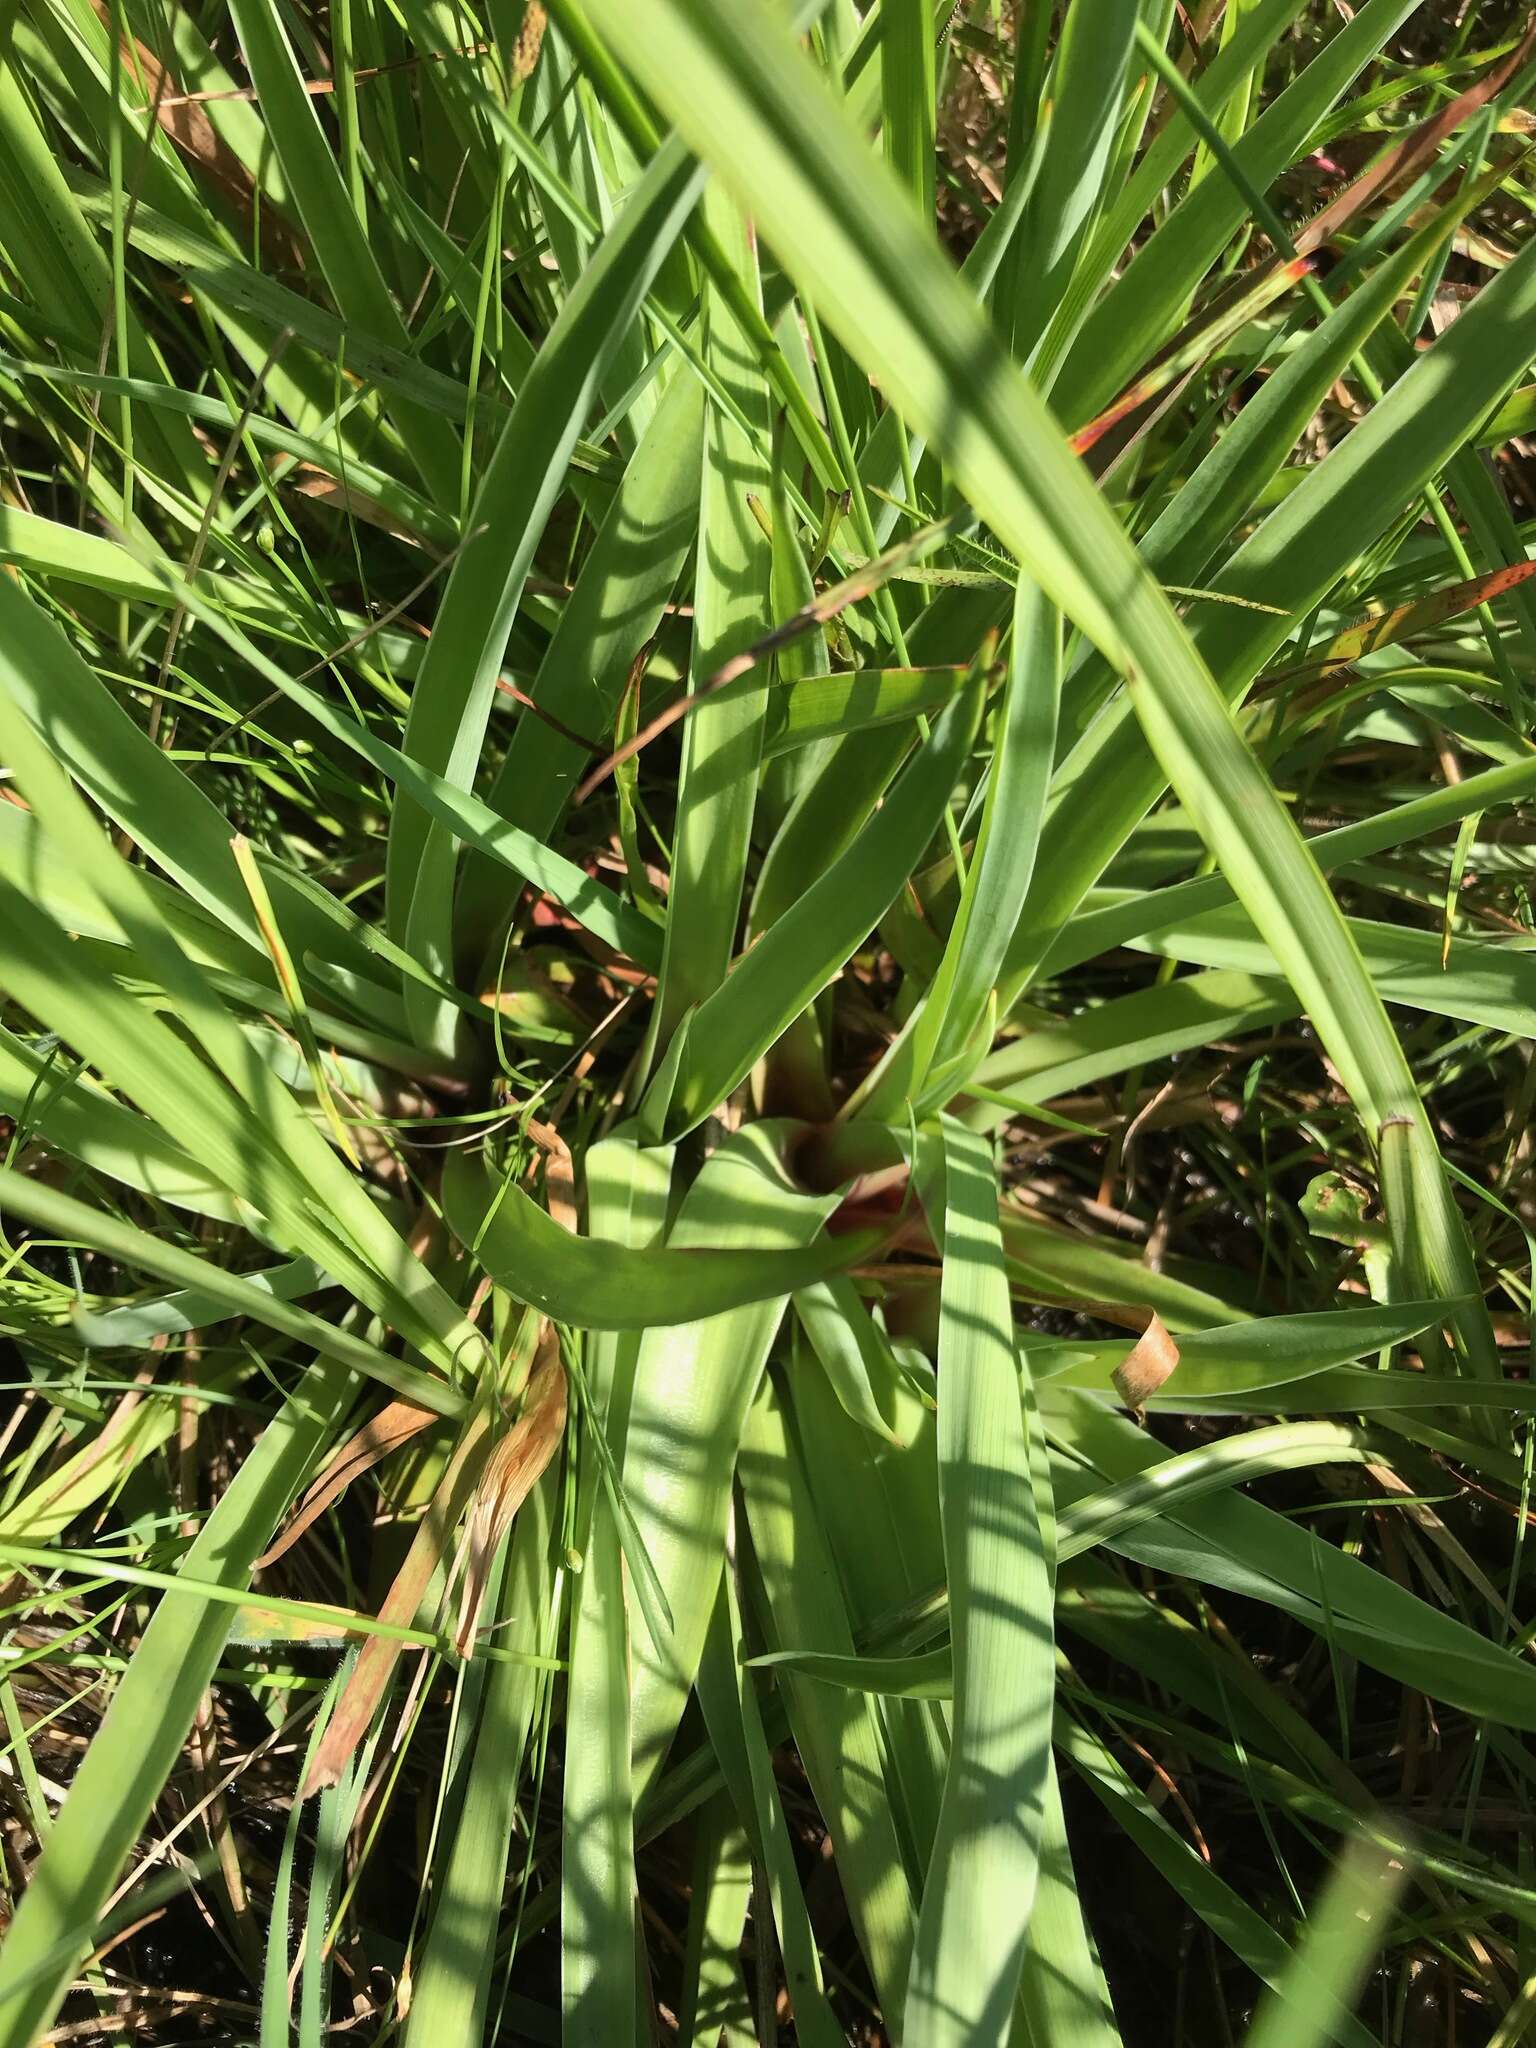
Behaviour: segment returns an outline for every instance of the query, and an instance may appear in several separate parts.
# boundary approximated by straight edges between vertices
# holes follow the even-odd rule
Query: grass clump
[[[1532,2012],[1529,1239],[1536,586],[1527,560],[1536,324],[1529,10],[1314,0],[761,7],[683,0],[162,8],[156,0],[23,0],[0,23],[0,1203],[8,1415],[0,1439],[4,1895],[0,2048],[50,2040],[686,2043],[1513,2045]]]

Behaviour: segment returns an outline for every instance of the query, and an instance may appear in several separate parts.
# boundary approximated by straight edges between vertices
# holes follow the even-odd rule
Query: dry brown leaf
[[[522,1414],[491,1453],[480,1478],[466,1539],[467,1564],[456,1632],[456,1645],[462,1655],[471,1655],[492,1562],[517,1511],[552,1460],[563,1436],[567,1407],[567,1383],[557,1330],[546,1322],[526,1390]]]
[[[563,1138],[553,1125],[530,1119],[527,1126],[528,1133],[547,1155],[545,1174],[546,1205],[553,1219],[573,1235],[579,1232],[579,1215],[575,1193],[574,1165],[570,1151]]]
[[[484,1406],[476,1407],[379,1613],[380,1621],[410,1627],[435,1571],[447,1551],[489,1453],[490,1416]],[[323,1737],[300,1792],[302,1798],[337,1782],[367,1730],[404,1645],[397,1640],[371,1635],[364,1645]]]
[[[238,156],[223,140],[196,95],[182,96],[175,78],[143,43],[124,35],[122,43],[126,77],[141,81],[151,113],[169,138],[213,184],[218,187],[243,218],[250,219],[254,198],[253,180]],[[269,206],[263,208],[263,226],[266,231],[277,229],[287,238],[288,227]],[[95,11],[105,27],[108,23],[106,0],[93,0]]]
[[[297,463],[285,480],[285,488],[316,503],[334,507],[407,543],[418,547],[424,545],[420,535],[390,512],[378,501],[355,487],[343,483],[311,463]]]
[[[566,1411],[566,1379],[556,1331],[544,1324],[519,1419],[495,1445],[489,1441],[491,1418],[482,1407],[472,1417],[380,1611],[379,1620],[409,1626],[466,1510],[471,1518],[459,1553],[466,1559],[466,1577],[455,1634],[461,1653],[471,1654],[492,1558],[519,1506],[552,1460],[563,1434]],[[388,1638],[371,1636],[364,1645],[311,1765],[300,1795],[304,1797],[337,1781],[365,1735],[404,1645]]]
[[[266,1567],[289,1549],[350,1484],[425,1428],[440,1420],[436,1413],[405,1399],[391,1401],[340,1447],[312,1483],[287,1524],[270,1547],[256,1561],[256,1568]]]
[[[1128,1356],[1113,1372],[1113,1382],[1125,1406],[1138,1415],[1179,1364],[1180,1353],[1174,1340],[1156,1313],[1149,1312],[1144,1330]]]

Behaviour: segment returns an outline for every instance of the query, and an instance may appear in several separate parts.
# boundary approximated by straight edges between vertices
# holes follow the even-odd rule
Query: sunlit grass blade
[[[1248,2048],[1313,2048],[1340,2035],[1339,2012],[1350,2008],[1386,1935],[1393,1898],[1407,1875],[1401,1860],[1362,1840],[1347,1845],[1315,1906],[1284,1976],[1261,2008],[1245,2038]]]
[[[815,1799],[839,1850],[846,1894],[882,2005],[894,2016],[907,1992],[916,1903],[901,1849],[895,1797],[899,1769],[872,1701],[801,1683],[786,1673],[787,1714]],[[765,1387],[745,1425],[739,1480],[751,1533],[761,1630],[769,1643],[806,1643],[829,1647],[851,1645],[852,1629],[839,1590],[834,1557],[817,1527],[797,1445],[779,1391]]]
[[[646,1330],[695,1321],[788,1294],[847,1264],[872,1247],[872,1237],[830,1239],[797,1251],[701,1245],[637,1251],[621,1242],[572,1235],[509,1180],[497,1182],[475,1160],[461,1155],[449,1165],[444,1191],[448,1214],[462,1242],[512,1295],[573,1326],[609,1330]]]
[[[1136,370],[1138,352],[1143,359],[1178,327],[1193,288],[1247,211],[1245,199],[1221,176],[1209,176],[1194,185],[1083,322],[1054,386],[1053,401],[1072,427],[1102,410]],[[1417,4],[1417,0],[1368,0],[1245,132],[1234,151],[1250,180],[1262,190],[1287,166],[1318,121]]]
[[[754,1394],[787,1302],[781,1296],[673,1329],[649,1329],[641,1340],[624,1447],[622,1485],[674,1620],[661,1646],[633,1633],[632,1708],[637,1790],[654,1779],[677,1728],[702,1648],[724,1564],[725,1530],[735,1456]],[[809,1196],[792,1185],[776,1154],[773,1129],[760,1123],[712,1155],[690,1189],[667,1240],[676,1254],[701,1244],[749,1247],[761,1258],[814,1240],[837,1198]]]
[[[435,1911],[423,1938],[406,2036],[413,2048],[446,2040],[480,2038],[491,2010],[501,1898],[514,1845],[514,1827],[525,1755],[536,1715],[550,1681],[548,1671],[515,1659],[494,1664],[485,1681],[459,1803],[441,1859]],[[496,1640],[509,1649],[549,1657],[556,1639],[556,1585],[549,1555],[554,1485],[547,1477],[526,1502],[511,1540]]]
[[[710,1736],[735,1805],[767,1883],[797,2033],[813,2048],[836,2048],[847,2039],[827,2004],[810,1921],[764,1733],[755,1680],[743,1657],[742,1621],[732,1572],[726,1573],[700,1667],[698,1691]]]
[[[234,1609],[187,1593],[167,1593],[156,1609],[50,1836],[46,1865],[18,1908],[0,1958],[0,2040],[9,2048],[28,2048],[53,2017],[78,1960],[91,1944],[98,1916],[180,1751],[230,1630]],[[186,1576],[242,1586],[326,1433],[338,1423],[357,1383],[343,1368],[330,1363],[311,1370],[239,1471],[183,1560]]]
[[[985,801],[973,855],[941,964],[903,1043],[899,1040],[860,1106],[861,1114],[895,1116],[910,1096],[921,1111],[951,1098],[962,1077],[956,1066],[985,1033],[995,989],[1028,892],[1055,749],[1060,686],[1060,618],[1035,588],[1022,578],[1016,594],[1007,688],[1000,708]]]
[[[732,700],[717,698],[696,708],[684,734],[666,945],[653,1027],[662,1046],[686,1010],[718,989],[732,956],[744,888],[766,709],[756,694]],[[707,290],[704,305],[707,359],[735,403],[741,424],[710,404],[705,416],[691,685],[696,691],[757,636],[770,601],[773,545],[752,510],[767,507],[771,494],[766,386],[748,339],[720,292]],[[745,222],[711,190],[705,200],[704,217],[731,259],[744,295],[756,306],[760,297],[755,247]]]
[[[698,194],[699,174],[680,149],[659,155],[570,299],[525,382],[471,507],[469,538],[453,569],[407,722],[402,751],[456,788],[471,789],[509,634],[533,554],[606,365],[633,321],[664,255],[681,231]],[[397,806],[391,825],[388,874],[391,926],[414,953],[440,973],[452,975],[452,899],[458,849],[442,824],[408,803]],[[451,1048],[458,1021],[410,984],[405,997],[422,1041]]]
[[[339,311],[348,323],[398,348],[408,347],[407,333],[369,244],[366,223],[360,219],[320,123],[313,98],[306,91],[285,29],[272,0],[236,0],[232,13],[265,119],[266,131]],[[428,490],[442,505],[452,504],[457,480],[457,452],[452,434],[410,406],[399,408],[399,424]]]
[[[945,1123],[943,1142],[943,1288],[940,1307],[939,1480],[956,1681],[949,1764],[919,1920],[903,2038],[935,2045],[1002,2037],[1018,1989],[1039,1862],[1054,1685],[1050,1567],[1041,1537],[988,1144],[956,1124]]]
[[[599,740],[611,734],[617,696],[637,655],[658,623],[694,538],[699,491],[704,394],[695,378],[681,368],[674,375],[649,429],[631,458],[582,571],[563,609],[530,694],[567,728]],[[521,717],[486,798],[491,808],[525,831],[540,837],[550,834],[587,761],[580,747],[543,718]],[[508,884],[493,863],[473,852],[465,860],[455,917],[469,939],[490,930],[505,902]]]
[[[948,706],[871,823],[756,943],[729,977],[695,1012],[668,1108],[669,1127],[676,1136],[693,1127],[740,1082],[789,1024],[837,973],[892,902],[943,818],[956,769],[970,746],[979,709],[979,689],[974,683]]]
[[[1046,143],[1033,180],[1019,253],[1009,268],[1009,304],[998,309],[1015,354],[1024,362],[1034,362],[1101,208],[1127,86],[1136,11],[1132,6],[1114,6],[1100,10],[1071,9],[1064,23],[1041,112]],[[1049,388],[1051,361],[1048,357],[1037,364],[1042,386]]]
[[[594,1333],[586,1339],[589,1442],[602,1432],[609,1446],[608,1460],[585,1446],[576,1534],[585,1562],[574,1587],[570,1640],[570,1697],[563,1776],[564,1822],[567,1840],[562,1880],[562,1990],[564,2038],[571,2048],[600,2048],[635,2038],[637,2022],[636,1886],[630,1697],[631,1634],[649,1622],[629,1616],[631,1589],[640,1573],[625,1574],[618,1508],[604,1479],[624,1450],[639,1344],[635,1336]],[[595,1233],[640,1249],[652,1244],[664,1224],[668,1180],[666,1155],[646,1154],[626,1135],[614,1135],[587,1153],[588,1220]]]

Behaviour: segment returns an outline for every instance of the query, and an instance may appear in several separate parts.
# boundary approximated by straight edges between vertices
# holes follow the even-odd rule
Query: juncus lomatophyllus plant
[[[0,24],[0,1199],[8,1417],[0,1434],[5,1874],[0,2039],[466,2042],[907,2045],[1518,2041],[1536,1998],[1522,1850],[1536,1715],[1527,1570],[1536,636],[1528,433],[1536,429],[1530,9],[1312,0],[829,0],[498,0],[490,9],[20,0]]]

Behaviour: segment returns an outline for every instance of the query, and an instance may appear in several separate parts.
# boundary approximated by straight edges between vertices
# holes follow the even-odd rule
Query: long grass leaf
[[[233,18],[265,118],[267,132],[321,268],[343,319],[399,348],[407,347],[406,331],[318,119],[314,99],[307,93],[282,20],[271,0],[234,0]],[[399,424],[428,490],[441,504],[452,504],[457,481],[457,452],[452,434],[408,405],[399,408]]]
[[[915,2045],[1002,2038],[1018,1988],[1039,1862],[1054,1685],[1051,1576],[1041,1537],[988,1144],[950,1122],[943,1139],[943,1266],[939,1369],[939,1479],[956,1680],[949,1766],[917,1933],[903,2038]]]
[[[633,321],[662,259],[680,232],[697,197],[700,174],[680,149],[659,155],[569,301],[522,388],[470,510],[470,536],[454,567],[413,699],[402,751],[454,788],[471,789],[508,637],[529,567],[606,364]],[[458,853],[451,833],[409,801],[396,807],[391,826],[388,871],[391,927],[415,954],[440,974],[452,976],[452,898]],[[450,1049],[459,1021],[411,983],[405,997],[421,1041]]]
[[[79,1959],[91,1945],[98,1916],[175,1762],[229,1633],[234,1609],[187,1592],[170,1592],[160,1600],[51,1833],[42,1867],[19,1905],[0,1958],[0,2041],[8,2048],[28,2048],[56,2013]],[[326,1434],[338,1424],[357,1384],[345,1368],[328,1363],[310,1371],[238,1471],[182,1561],[186,1577],[242,1587]]]
[[[708,997],[723,983],[734,947],[745,880],[765,720],[763,699],[755,693],[730,700],[719,694],[695,710],[685,729],[666,941],[654,1028],[662,1045],[687,1009]],[[691,680],[697,690],[758,636],[770,600],[772,545],[753,513],[753,501],[765,508],[771,496],[766,385],[748,339],[719,291],[706,290],[704,306],[707,358],[734,401],[741,424],[714,405],[706,411]],[[728,252],[746,297],[756,306],[760,296],[755,247],[745,222],[713,187],[705,199],[705,219]]]

